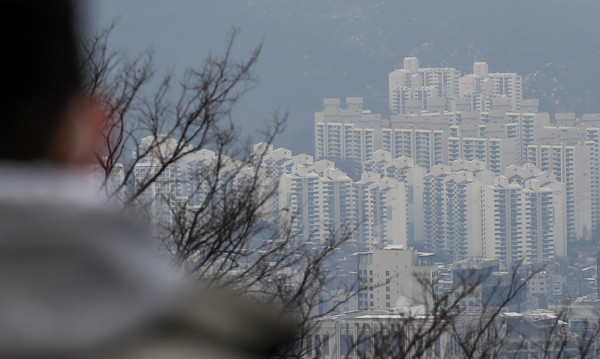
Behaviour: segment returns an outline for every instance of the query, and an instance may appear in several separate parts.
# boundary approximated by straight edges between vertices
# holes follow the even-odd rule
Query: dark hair
[[[1,79],[2,90],[0,113],[1,124],[0,131],[0,159],[23,160],[35,160],[43,158],[48,152],[52,138],[70,100],[81,87],[81,77],[78,57],[74,10],[72,0],[1,0],[0,5],[0,29],[0,45],[3,55],[3,67],[4,75]]]

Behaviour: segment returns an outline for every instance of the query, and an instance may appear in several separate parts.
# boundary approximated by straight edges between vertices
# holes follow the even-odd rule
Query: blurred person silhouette
[[[164,259],[159,257],[150,236],[136,222],[105,206],[90,183],[86,170],[93,160],[103,121],[103,115],[94,102],[83,95],[78,50],[74,4],[69,0],[37,1],[8,1],[1,2],[0,41],[3,52],[2,128],[0,132],[0,357],[71,358],[146,358],[257,357],[269,355],[274,348],[290,337],[292,330],[263,308],[214,291],[193,291],[184,278]]]

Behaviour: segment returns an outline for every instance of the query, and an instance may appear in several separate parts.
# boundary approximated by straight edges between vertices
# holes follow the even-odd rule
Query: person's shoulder
[[[105,235],[107,239],[115,240],[120,239],[138,240],[149,239],[149,235],[145,226],[133,216],[122,211],[103,206],[89,206],[67,203],[28,202],[6,201],[0,200],[0,241],[23,240],[31,240],[60,235],[64,241],[70,238],[80,241],[84,239]]]
[[[169,303],[177,300],[181,286],[179,273],[175,272],[167,260],[158,255],[152,237],[145,232],[140,224],[129,216],[113,209],[58,202],[20,202],[0,200],[0,291],[8,294],[0,299],[0,357],[7,353],[29,354],[33,357],[40,353],[69,353],[85,350],[109,341],[159,315],[169,307]]]

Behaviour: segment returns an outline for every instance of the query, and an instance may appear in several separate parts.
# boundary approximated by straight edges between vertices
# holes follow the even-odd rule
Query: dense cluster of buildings
[[[365,171],[357,181],[335,167],[332,160],[313,161],[311,156],[292,157],[290,150],[277,149],[265,155],[265,162],[276,170],[266,170],[270,173],[283,173],[279,181],[278,207],[293,217],[293,224],[302,240],[323,241],[329,234],[340,230],[353,231],[351,236],[360,250],[372,250],[390,245],[415,246],[436,253],[438,261],[450,262],[473,257],[499,258],[508,268],[514,262],[522,260],[529,264],[544,263],[566,256],[567,232],[565,185],[531,164],[521,166],[510,165],[499,175],[488,169],[484,161],[459,159],[427,169],[416,165],[414,159],[404,156],[392,159],[390,153],[384,150],[373,152],[371,160],[364,162]]]
[[[391,114],[418,113],[424,110],[431,112],[437,112],[463,110],[486,112],[495,109],[514,112],[528,112],[532,109],[537,108],[538,100],[523,100],[522,77],[515,73],[489,73],[487,62],[475,62],[473,66],[473,73],[460,77],[460,71],[454,68],[420,68],[417,57],[406,57],[404,61],[404,66],[389,73],[389,98],[390,110]]]
[[[562,200],[557,197],[552,205],[555,209],[554,223],[565,222],[566,230],[554,234],[555,242],[589,238],[598,221],[600,193],[598,150],[598,134],[600,123],[596,115],[585,115],[580,119],[564,120],[570,114],[557,114],[553,123],[547,113],[506,112],[496,109],[489,112],[462,111],[434,113],[424,111],[417,114],[397,114],[386,120],[366,110],[362,110],[360,98],[348,98],[346,108],[341,107],[339,99],[325,99],[323,111],[315,114],[315,156],[317,160],[326,159],[346,164],[353,163],[363,172],[372,170],[372,161],[382,161],[376,154],[381,150],[389,152],[389,163],[403,157],[412,160],[414,165],[422,168],[431,177],[442,171],[448,176],[466,169],[442,169],[457,162],[477,161],[483,164],[482,170],[488,170],[499,177],[488,184],[503,186],[500,177],[512,177],[506,169],[533,165],[547,177],[541,184],[544,189],[553,188],[562,195]],[[518,181],[514,178],[506,180],[513,186],[518,185],[531,187],[532,181]],[[444,218],[429,217],[432,222],[438,222]],[[461,257],[462,253],[455,253],[450,257]],[[378,167],[386,167],[387,163],[380,163]]]
[[[167,225],[173,221],[172,203],[181,203],[191,209],[202,204],[211,171],[203,171],[218,162],[234,188],[248,176],[257,176],[279,189],[266,205],[265,215],[289,227],[298,240],[321,246],[332,235],[349,237],[342,257],[354,261],[344,275],[352,277],[360,291],[343,309],[357,312],[323,319],[310,343],[305,343],[308,354],[335,358],[360,349],[355,345],[363,328],[404,317],[397,310],[416,310],[425,324],[430,319],[426,313],[432,302],[447,290],[454,290],[463,271],[489,271],[494,283],[482,283],[460,303],[464,312],[473,315],[485,311],[483,301],[502,286],[514,265],[548,266],[537,273],[523,295],[506,306],[504,320],[534,332],[547,321],[548,313],[531,312],[566,297],[568,292],[578,295],[598,291],[595,281],[587,276],[589,260],[583,261],[579,288],[572,290],[574,276],[560,269],[567,257],[570,242],[589,239],[600,221],[600,114],[588,114],[578,117],[571,113],[550,114],[538,112],[537,100],[523,99],[522,77],[514,73],[490,73],[486,62],[475,62],[472,74],[462,75],[455,68],[420,68],[417,58],[404,58],[404,68],[389,73],[390,118],[364,110],[362,97],[349,97],[345,99],[325,98],[322,111],[314,113],[315,156],[259,143],[254,148],[254,157],[260,161],[246,165],[206,150],[192,151],[161,173],[141,195],[156,222]],[[156,154],[143,150],[156,140],[146,137],[133,155],[145,154],[135,164],[135,184],[141,183],[161,167]],[[426,355],[433,357],[450,357],[453,337],[442,335]],[[166,139],[158,153],[178,144]]]
[[[356,241],[364,245],[356,255],[359,291],[354,312],[326,318],[320,325],[318,335],[329,334],[329,352],[356,355],[359,350],[374,350],[377,345],[361,343],[361,332],[395,323],[402,333],[403,309],[424,307],[422,316],[416,315],[412,319],[427,322],[430,299],[447,291],[457,290],[456,281],[462,269],[488,270],[493,283],[482,283],[460,303],[464,318],[479,315],[490,309],[490,292],[502,298],[498,291],[507,282],[515,265],[530,265],[543,269],[530,278],[522,293],[503,309],[502,325],[514,327],[516,334],[507,337],[507,353],[536,357],[549,339],[546,333],[549,323],[561,323],[559,330],[570,333],[566,353],[574,350],[572,339],[581,334],[576,331],[585,314],[564,323],[557,319],[557,308],[565,299],[582,296],[577,302],[586,307],[588,318],[596,316],[600,307],[596,297],[598,289],[593,271],[597,255],[577,251],[578,258],[567,258],[569,244],[589,240],[600,221],[600,114],[557,113],[552,116],[538,111],[538,100],[523,98],[522,77],[514,73],[490,73],[486,62],[475,62],[472,74],[462,75],[455,68],[421,68],[416,58],[405,58],[404,67],[389,73],[389,102],[391,115],[387,118],[363,108],[361,97],[346,97],[345,107],[340,99],[324,99],[323,110],[315,113],[315,159],[332,161],[347,174],[354,199],[347,208],[357,228]],[[390,179],[399,189],[394,196],[383,197],[378,201],[389,208],[392,198],[401,198],[392,208],[404,207],[405,218],[392,217],[396,226],[380,226],[376,236],[364,236],[364,231],[384,208],[372,213],[362,212],[358,192],[365,179]],[[442,335],[425,355],[433,357],[453,357],[453,335]],[[401,231],[394,241],[382,241],[391,237],[385,230]],[[525,332],[529,336],[527,344],[521,341]],[[360,214],[368,219],[363,224]]]

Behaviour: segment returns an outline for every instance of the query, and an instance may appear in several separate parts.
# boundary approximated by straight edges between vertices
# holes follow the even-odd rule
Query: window
[[[346,335],[342,334],[341,336],[340,334],[340,352],[343,356],[344,357],[349,356],[353,356],[354,342],[351,335]]]
[[[322,349],[323,349],[322,351],[324,355],[329,355],[329,338],[327,335],[323,335]]]
[[[363,333],[359,336],[357,346],[356,344],[357,355],[360,357],[369,357],[370,352],[371,348],[371,338]]]

